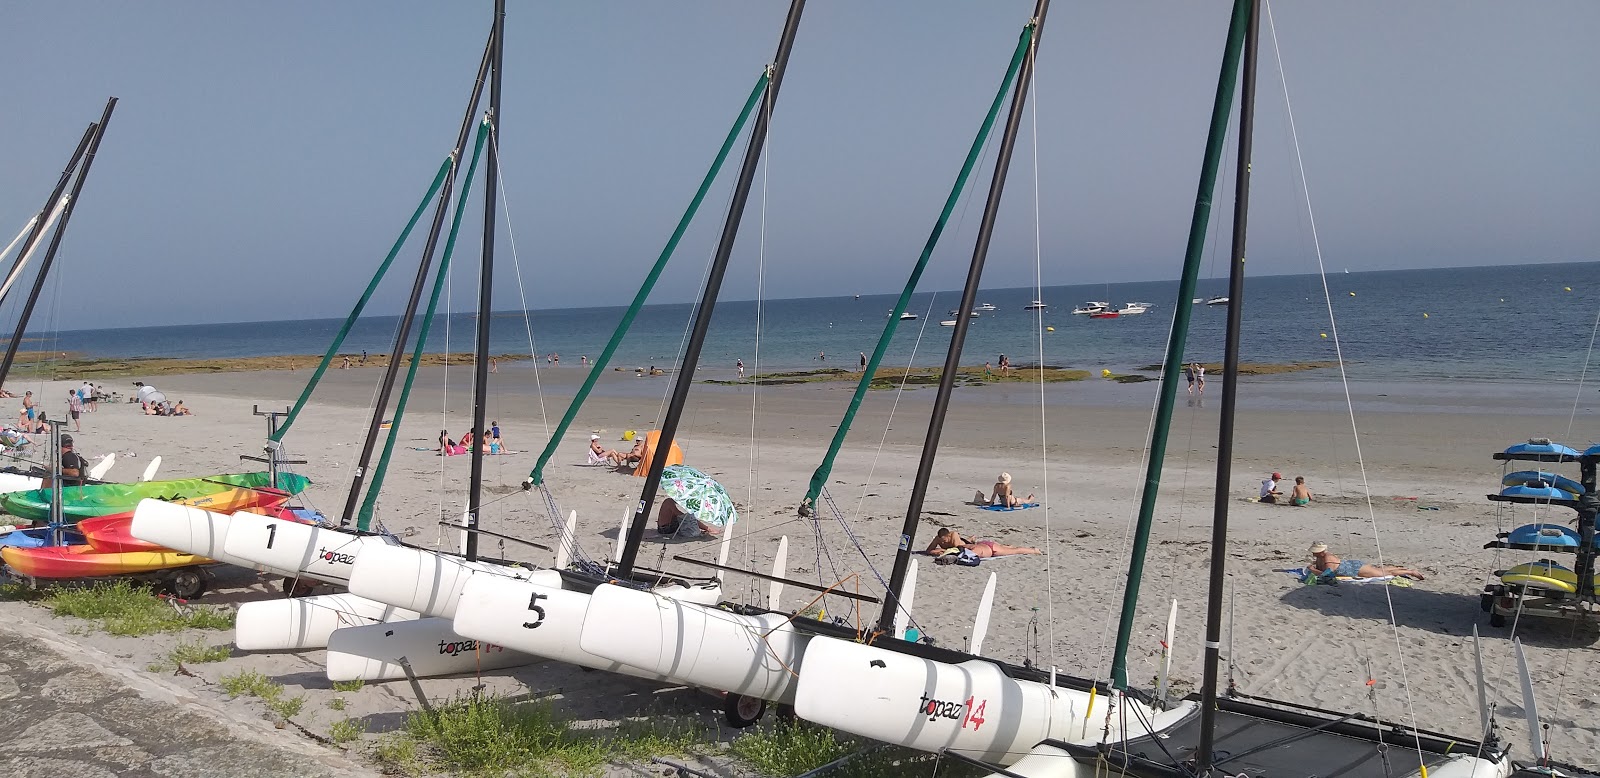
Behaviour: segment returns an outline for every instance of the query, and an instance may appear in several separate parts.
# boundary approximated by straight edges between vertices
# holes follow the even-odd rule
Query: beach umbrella
[[[730,527],[737,519],[737,512],[731,497],[720,483],[700,470],[684,465],[671,465],[664,469],[660,484],[660,493],[665,497],[672,499],[681,509],[704,523],[719,527]]]
[[[165,395],[161,392],[151,385],[141,385],[137,391],[137,399],[141,402],[159,402],[165,400]]]

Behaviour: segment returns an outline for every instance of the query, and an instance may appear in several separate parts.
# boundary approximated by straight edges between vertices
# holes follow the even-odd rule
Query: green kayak
[[[270,474],[262,472],[236,474],[223,474],[193,478],[131,483],[116,483],[66,487],[63,492],[63,519],[71,524],[81,519],[133,511],[141,500],[146,498],[174,501],[203,497],[240,489],[261,489],[269,486]],[[51,489],[36,489],[0,495],[0,508],[6,513],[31,521],[44,521],[49,519]],[[302,492],[310,480],[297,474],[279,473],[279,487],[293,495]]]

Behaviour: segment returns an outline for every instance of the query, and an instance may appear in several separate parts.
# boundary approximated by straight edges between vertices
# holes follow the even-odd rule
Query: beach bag
[[[955,564],[966,566],[979,566],[981,558],[973,551],[969,548],[962,548],[955,558]]]

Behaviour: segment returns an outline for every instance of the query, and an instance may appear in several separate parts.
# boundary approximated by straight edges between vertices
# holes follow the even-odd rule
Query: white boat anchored
[[[1121,316],[1126,316],[1142,314],[1154,307],[1153,303],[1141,302],[1129,302],[1116,312]]]
[[[1102,301],[1089,301],[1075,308],[1071,313],[1075,315],[1086,315],[1104,312],[1110,308],[1110,303]]]
[[[1028,305],[1024,306],[1024,310],[1044,310],[1048,308],[1048,305],[1039,300],[1032,300]]]
[[[990,303],[983,303],[975,307],[974,311],[985,312],[991,312],[999,310],[996,306]]]
[[[1211,306],[1229,305],[1229,298],[1226,296],[1215,296],[1217,297],[1208,298],[1205,302],[1206,305]]]
[[[903,321],[906,320],[916,320],[919,318],[917,314],[907,311],[908,312],[903,312],[899,315],[899,319]]]

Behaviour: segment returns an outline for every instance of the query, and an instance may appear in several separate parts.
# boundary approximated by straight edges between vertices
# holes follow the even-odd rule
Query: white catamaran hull
[[[286,575],[302,576],[342,586],[348,586],[353,565],[363,549],[391,545],[389,541],[377,535],[364,535],[332,528],[284,520],[252,513],[241,512],[232,514],[232,526],[224,540],[223,549],[228,555],[276,570],[287,571]]]
[[[798,671],[810,636],[795,629],[786,615],[775,613],[746,616],[716,608],[700,600],[682,599],[608,584],[597,588],[590,598],[578,644],[585,653],[683,683],[778,702],[793,702],[793,672]]]
[[[6,493],[32,490],[41,488],[42,479],[34,477],[11,473],[0,473],[0,493]]]
[[[138,539],[177,551],[188,553],[244,568],[284,575],[295,575],[295,570],[260,564],[254,560],[232,555],[225,550],[226,542],[234,524],[234,516],[152,499],[143,499],[137,505],[130,527],[130,533]]]
[[[379,681],[472,673],[524,665],[534,662],[537,658],[499,646],[463,637],[452,630],[450,620],[441,618],[422,618],[416,620],[351,627],[334,631],[329,638],[326,656],[327,675],[330,681]]]
[[[1074,743],[1099,743],[1109,726],[1109,739],[1124,740],[1121,726],[1125,721],[1131,729],[1126,738],[1163,730],[1192,713],[1194,704],[1185,702],[1161,712],[1121,695],[1100,695],[1091,699],[1091,693],[1008,677],[996,663],[976,659],[952,665],[848,641],[814,637],[807,648],[795,695],[795,713],[805,720],[876,740],[930,752],[949,750],[992,763],[1010,765],[1047,738]],[[1114,715],[1107,719],[1107,704],[1142,708],[1138,715]]]
[[[462,635],[530,654],[589,668],[660,680],[661,674],[642,668],[635,668],[587,651],[579,643],[587,619],[591,594],[497,576],[478,575],[471,577],[464,586],[454,619],[454,629]],[[719,584],[698,584],[688,587],[669,585],[656,589],[664,595],[702,602],[716,602],[722,597]],[[618,625],[626,628],[626,640],[644,640],[646,630],[637,625]]]
[[[236,617],[236,647],[246,651],[294,650],[325,648],[332,633],[339,629],[376,623],[405,621],[419,618],[419,613],[350,594],[334,594],[251,602],[240,605]]]
[[[433,616],[453,618],[463,588],[468,580],[479,574],[523,580],[535,580],[549,587],[560,587],[560,573],[547,569],[540,570],[467,560],[422,549],[402,546],[366,547],[353,566],[349,580],[350,592],[366,598]]]

